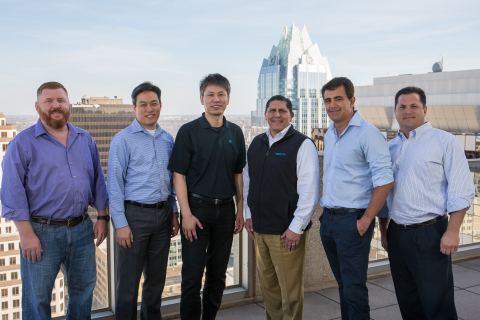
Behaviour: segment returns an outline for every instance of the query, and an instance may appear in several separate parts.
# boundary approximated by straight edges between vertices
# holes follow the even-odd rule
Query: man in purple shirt
[[[67,319],[90,319],[93,291],[96,281],[96,270],[94,238],[97,238],[97,247],[106,238],[108,230],[108,217],[105,212],[109,202],[98,150],[92,138],[87,132],[68,123],[70,108],[67,91],[59,82],[47,82],[38,89],[35,107],[40,117],[39,121],[33,126],[21,132],[10,142],[2,164],[3,176],[1,188],[2,216],[14,221],[20,235],[21,258],[22,298],[23,319],[51,319],[50,303],[55,280],[62,264],[68,284],[69,303],[67,310]],[[94,227],[87,211],[89,204],[98,209],[98,219]]]

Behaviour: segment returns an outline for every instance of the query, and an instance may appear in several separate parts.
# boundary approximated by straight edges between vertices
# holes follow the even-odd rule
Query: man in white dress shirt
[[[394,186],[387,199],[390,222],[383,213],[379,215],[383,246],[389,253],[390,266],[396,294],[403,319],[457,319],[454,297],[454,289],[451,256],[459,248],[459,230],[467,209],[471,206],[475,193],[473,181],[463,148],[457,139],[449,133],[432,127],[431,122],[424,122],[427,111],[425,91],[416,87],[407,87],[400,90],[395,97],[395,115],[400,127],[397,137],[388,143],[394,168]]]
[[[266,312],[266,319],[279,320],[287,320],[302,319],[304,294],[303,275],[307,230],[311,227],[311,220],[319,195],[319,169],[318,152],[313,142],[306,136],[295,130],[290,123],[293,116],[291,100],[277,94],[268,100],[266,107],[265,117],[269,125],[267,132],[259,135],[252,141],[247,153],[247,165],[243,173],[245,206],[246,230],[255,243],[257,266]]]

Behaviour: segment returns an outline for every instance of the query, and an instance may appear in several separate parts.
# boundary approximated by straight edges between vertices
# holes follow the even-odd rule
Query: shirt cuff
[[[112,214],[111,216],[114,223],[115,229],[124,228],[122,227],[128,226],[128,222],[125,215],[123,214]]]
[[[306,224],[295,217],[294,218],[289,227],[290,230],[298,234],[303,234],[308,224],[308,221]]]
[[[94,200],[91,205],[97,210],[99,210],[106,209],[109,205],[109,199],[107,198],[102,198],[98,199],[94,199]]]
[[[11,209],[5,206],[2,206],[2,217],[13,221],[29,221],[30,219],[30,213],[29,209]]]
[[[447,210],[449,214],[453,212],[459,211],[465,209],[469,209],[472,204],[471,202],[466,199],[459,197],[455,198],[453,198],[448,200],[447,205]]]
[[[385,172],[376,176],[372,177],[372,181],[374,189],[375,188],[381,186],[383,186],[393,182],[393,174],[392,170],[387,171],[389,172]]]
[[[245,220],[250,219],[251,219],[251,212],[248,206],[249,205],[245,205],[244,207],[245,211]]]

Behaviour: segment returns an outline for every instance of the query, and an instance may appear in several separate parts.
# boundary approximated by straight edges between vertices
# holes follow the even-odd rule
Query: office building
[[[251,112],[252,122],[252,137],[263,132],[268,128],[264,115],[267,100],[275,95],[282,95],[292,100],[294,116],[292,123],[297,130],[309,136],[312,132],[312,128],[325,127],[329,125],[330,121],[327,116],[321,95],[321,87],[332,78],[331,72],[327,58],[321,55],[318,44],[313,44],[305,26],[301,30],[293,24],[289,30],[285,27],[277,46],[273,46],[269,56],[263,60],[258,81],[256,110]]]
[[[106,178],[109,148],[111,139],[119,132],[131,124],[135,118],[132,105],[130,104],[123,104],[123,100],[115,97],[113,99],[106,97],[101,98],[97,97],[86,98],[88,97],[82,97],[82,102],[91,104],[71,104],[71,112],[70,123],[87,131],[93,138],[98,148],[100,155],[103,170]]]

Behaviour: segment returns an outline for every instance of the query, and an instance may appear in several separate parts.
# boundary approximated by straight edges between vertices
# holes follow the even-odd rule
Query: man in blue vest
[[[266,106],[265,117],[269,125],[267,132],[256,137],[249,148],[247,155],[247,165],[243,173],[246,223],[245,224],[248,233],[255,243],[257,266],[266,312],[266,319],[293,320],[303,318],[303,301],[304,295],[303,274],[307,231],[311,226],[311,220],[319,195],[319,165],[317,149],[309,138],[294,129],[290,122],[294,115],[291,102],[288,98],[278,95],[269,99]]]

